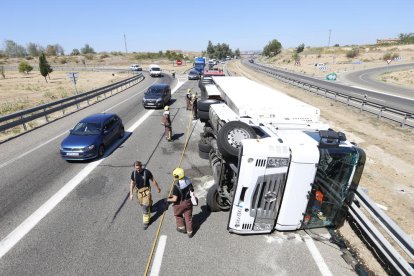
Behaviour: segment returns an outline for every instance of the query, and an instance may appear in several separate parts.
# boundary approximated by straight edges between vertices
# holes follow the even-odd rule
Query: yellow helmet
[[[174,180],[180,180],[184,178],[185,176],[184,170],[182,168],[178,167],[175,170],[174,168],[173,174]]]
[[[191,91],[191,88],[189,89],[187,89],[187,93],[188,95]]]
[[[167,111],[169,110],[169,106],[168,105],[164,107],[164,110]]]

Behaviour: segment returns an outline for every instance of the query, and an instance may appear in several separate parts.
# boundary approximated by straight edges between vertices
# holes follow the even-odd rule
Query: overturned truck
[[[228,231],[240,234],[268,233],[274,230],[289,231],[308,228],[327,227],[339,227],[343,222],[361,177],[365,161],[365,152],[353,143],[347,141],[345,134],[334,130],[319,121],[320,110],[280,92],[243,77],[212,77],[212,81],[202,83],[202,98],[198,104],[198,114],[200,121],[204,123],[204,131],[200,134],[199,149],[200,158],[209,159],[215,184],[209,189],[207,196],[207,204],[211,211],[229,211]]]

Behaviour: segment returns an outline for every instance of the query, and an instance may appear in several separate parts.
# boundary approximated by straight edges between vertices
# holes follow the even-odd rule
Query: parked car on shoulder
[[[71,129],[69,135],[61,142],[60,149],[60,153],[63,159],[68,160],[85,160],[102,157],[104,154],[106,149],[115,141],[123,137],[124,135],[124,127],[121,118],[115,114],[111,113],[100,113],[98,114],[91,115],[83,119]]]
[[[162,108],[166,106],[170,102],[171,98],[171,89],[169,85],[167,84],[155,84],[151,86],[150,86],[147,91],[146,91],[142,100],[142,105],[143,103],[144,108],[152,107],[157,108]]]
[[[136,64],[132,64],[130,67],[130,70],[135,71],[142,71],[142,67],[140,65]]]

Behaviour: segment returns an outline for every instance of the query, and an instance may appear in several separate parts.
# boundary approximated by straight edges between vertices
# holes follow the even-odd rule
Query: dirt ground
[[[334,129],[345,132],[348,140],[356,142],[366,153],[367,159],[360,185],[367,189],[369,197],[379,204],[390,217],[409,235],[414,239],[414,185],[413,181],[414,177],[414,139],[413,130],[400,127],[396,124],[379,120],[374,117],[343,105],[294,87],[288,85],[249,69],[237,62],[228,64],[228,68],[234,75],[243,75],[251,79],[265,84],[319,108],[320,108],[322,120]],[[352,247],[357,249],[360,257],[376,275],[385,275],[385,273],[349,226],[346,225],[340,229],[340,233],[348,240]]]

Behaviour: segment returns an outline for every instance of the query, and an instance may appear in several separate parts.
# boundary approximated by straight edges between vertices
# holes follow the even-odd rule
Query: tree
[[[296,49],[296,53],[298,53],[298,54],[304,51],[305,46],[304,43],[300,44]]]
[[[46,75],[47,76],[53,71],[46,59],[45,53],[41,53],[41,55],[39,57],[39,69],[41,74],[45,79],[47,83]],[[50,75],[49,78],[50,80]]]
[[[23,61],[22,61],[19,63],[18,70],[20,73],[23,73],[27,74],[34,69],[33,68],[32,66],[27,63],[29,62]]]
[[[56,52],[56,56],[57,55],[63,56],[64,54],[64,50],[62,46],[58,44],[55,44],[54,47]]]
[[[414,44],[414,33],[410,33],[406,34],[402,33],[399,35],[400,43],[403,44]]]
[[[215,50],[213,45],[211,41],[209,39],[208,43],[207,50],[206,49],[207,56],[212,57],[214,54]]]
[[[5,45],[4,50],[4,54],[9,57],[23,57],[27,56],[27,54],[26,50],[23,46],[19,45],[15,42],[11,40],[5,40],[4,45]]]
[[[93,48],[88,45],[90,44],[85,44],[85,47],[81,48],[81,50],[80,50],[83,55],[88,54],[94,54],[96,53]]]
[[[80,55],[80,51],[77,49],[73,49],[70,55],[75,56]]]
[[[26,48],[29,56],[36,57],[40,55],[40,53],[44,51],[43,47],[35,43],[29,42],[31,43],[28,43]]]
[[[280,42],[278,40],[274,39],[268,43],[264,48],[263,51],[263,55],[267,56],[268,57],[272,57],[277,55],[281,52],[282,46]]]
[[[238,58],[240,58],[240,50],[237,48],[234,53],[234,55]]]
[[[0,76],[1,74],[4,80],[5,78],[5,72],[4,67],[2,64],[0,67]]]

